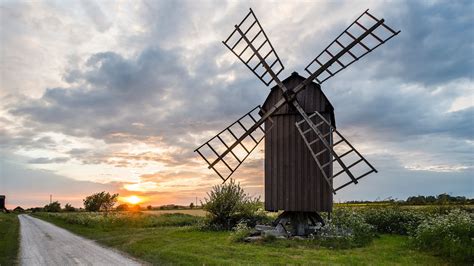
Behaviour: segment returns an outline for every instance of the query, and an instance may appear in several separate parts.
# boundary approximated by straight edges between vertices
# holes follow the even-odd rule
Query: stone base
[[[273,226],[261,225],[257,225],[255,228],[255,233],[250,236],[246,241],[253,242],[264,237],[272,236],[278,238],[299,238],[304,237],[316,232],[318,230],[323,226],[324,226],[324,222],[320,215],[316,212],[284,212],[277,217],[277,219],[273,222]]]
[[[315,232],[320,229],[324,225],[324,221],[320,215],[316,212],[300,212],[286,211],[281,214],[278,217],[274,222],[275,227],[279,225],[284,228],[288,235],[293,236],[306,236]]]

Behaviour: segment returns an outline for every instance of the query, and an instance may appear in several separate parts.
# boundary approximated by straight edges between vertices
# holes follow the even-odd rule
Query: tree
[[[152,210],[152,206],[150,205],[148,205],[147,208],[147,210]]]
[[[117,201],[119,194],[112,194],[112,195],[108,192],[103,191],[99,193],[96,193],[87,197],[83,200],[85,209],[88,211],[103,211],[107,212],[112,209],[113,205],[114,206]]]
[[[67,203],[64,208],[64,211],[69,212],[73,212],[77,210],[71,205],[72,204]]]
[[[47,205],[45,205],[44,210],[44,211],[49,212],[59,212],[61,211],[61,207],[59,202],[57,201],[55,201]]]
[[[191,202],[189,206],[190,209],[193,209],[195,207],[193,202]]]

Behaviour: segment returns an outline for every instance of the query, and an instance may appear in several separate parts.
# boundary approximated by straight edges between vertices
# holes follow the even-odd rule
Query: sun
[[[135,195],[134,195],[124,198],[125,201],[131,204],[135,205],[141,202],[142,200],[141,198]]]

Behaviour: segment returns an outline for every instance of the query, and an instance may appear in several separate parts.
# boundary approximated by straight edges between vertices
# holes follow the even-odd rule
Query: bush
[[[44,211],[49,212],[60,212],[61,210],[60,203],[57,201],[51,203],[47,205],[45,205],[45,207],[43,209]]]
[[[371,242],[375,236],[374,227],[366,222],[363,216],[359,213],[353,210],[347,209],[336,209],[333,213],[333,218],[322,227],[316,238],[320,240],[322,245],[325,246],[335,248],[345,248],[365,246]]]
[[[77,210],[71,205],[72,204],[67,203],[64,208],[64,211],[69,212],[73,212]]]
[[[456,260],[470,262],[474,261],[473,249],[474,245],[473,241],[474,237],[474,215],[473,215],[461,210],[454,210],[446,215],[441,215],[430,218],[422,222],[414,232],[413,235],[412,240],[415,246],[421,249],[435,252],[438,255],[452,258]]]
[[[385,207],[381,208],[368,208],[361,210],[361,214],[363,215],[366,222],[374,226],[377,232],[381,233],[385,233],[405,235],[417,228],[419,224],[429,216],[431,215],[428,211],[424,211],[416,209],[403,209],[399,207]]]
[[[267,222],[268,218],[262,208],[262,204],[258,198],[252,198],[244,192],[245,191],[232,180],[225,184],[214,186],[210,193],[208,193],[209,200],[206,198],[202,208],[208,212],[207,219],[208,229],[221,230],[230,230],[236,226],[239,222],[243,222],[252,227],[258,223]]]

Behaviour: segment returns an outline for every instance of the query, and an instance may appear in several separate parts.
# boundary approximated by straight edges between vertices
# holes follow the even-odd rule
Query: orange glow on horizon
[[[122,200],[133,205],[135,205],[140,203],[144,200],[143,199],[135,195],[133,195],[126,197],[122,198]]]

